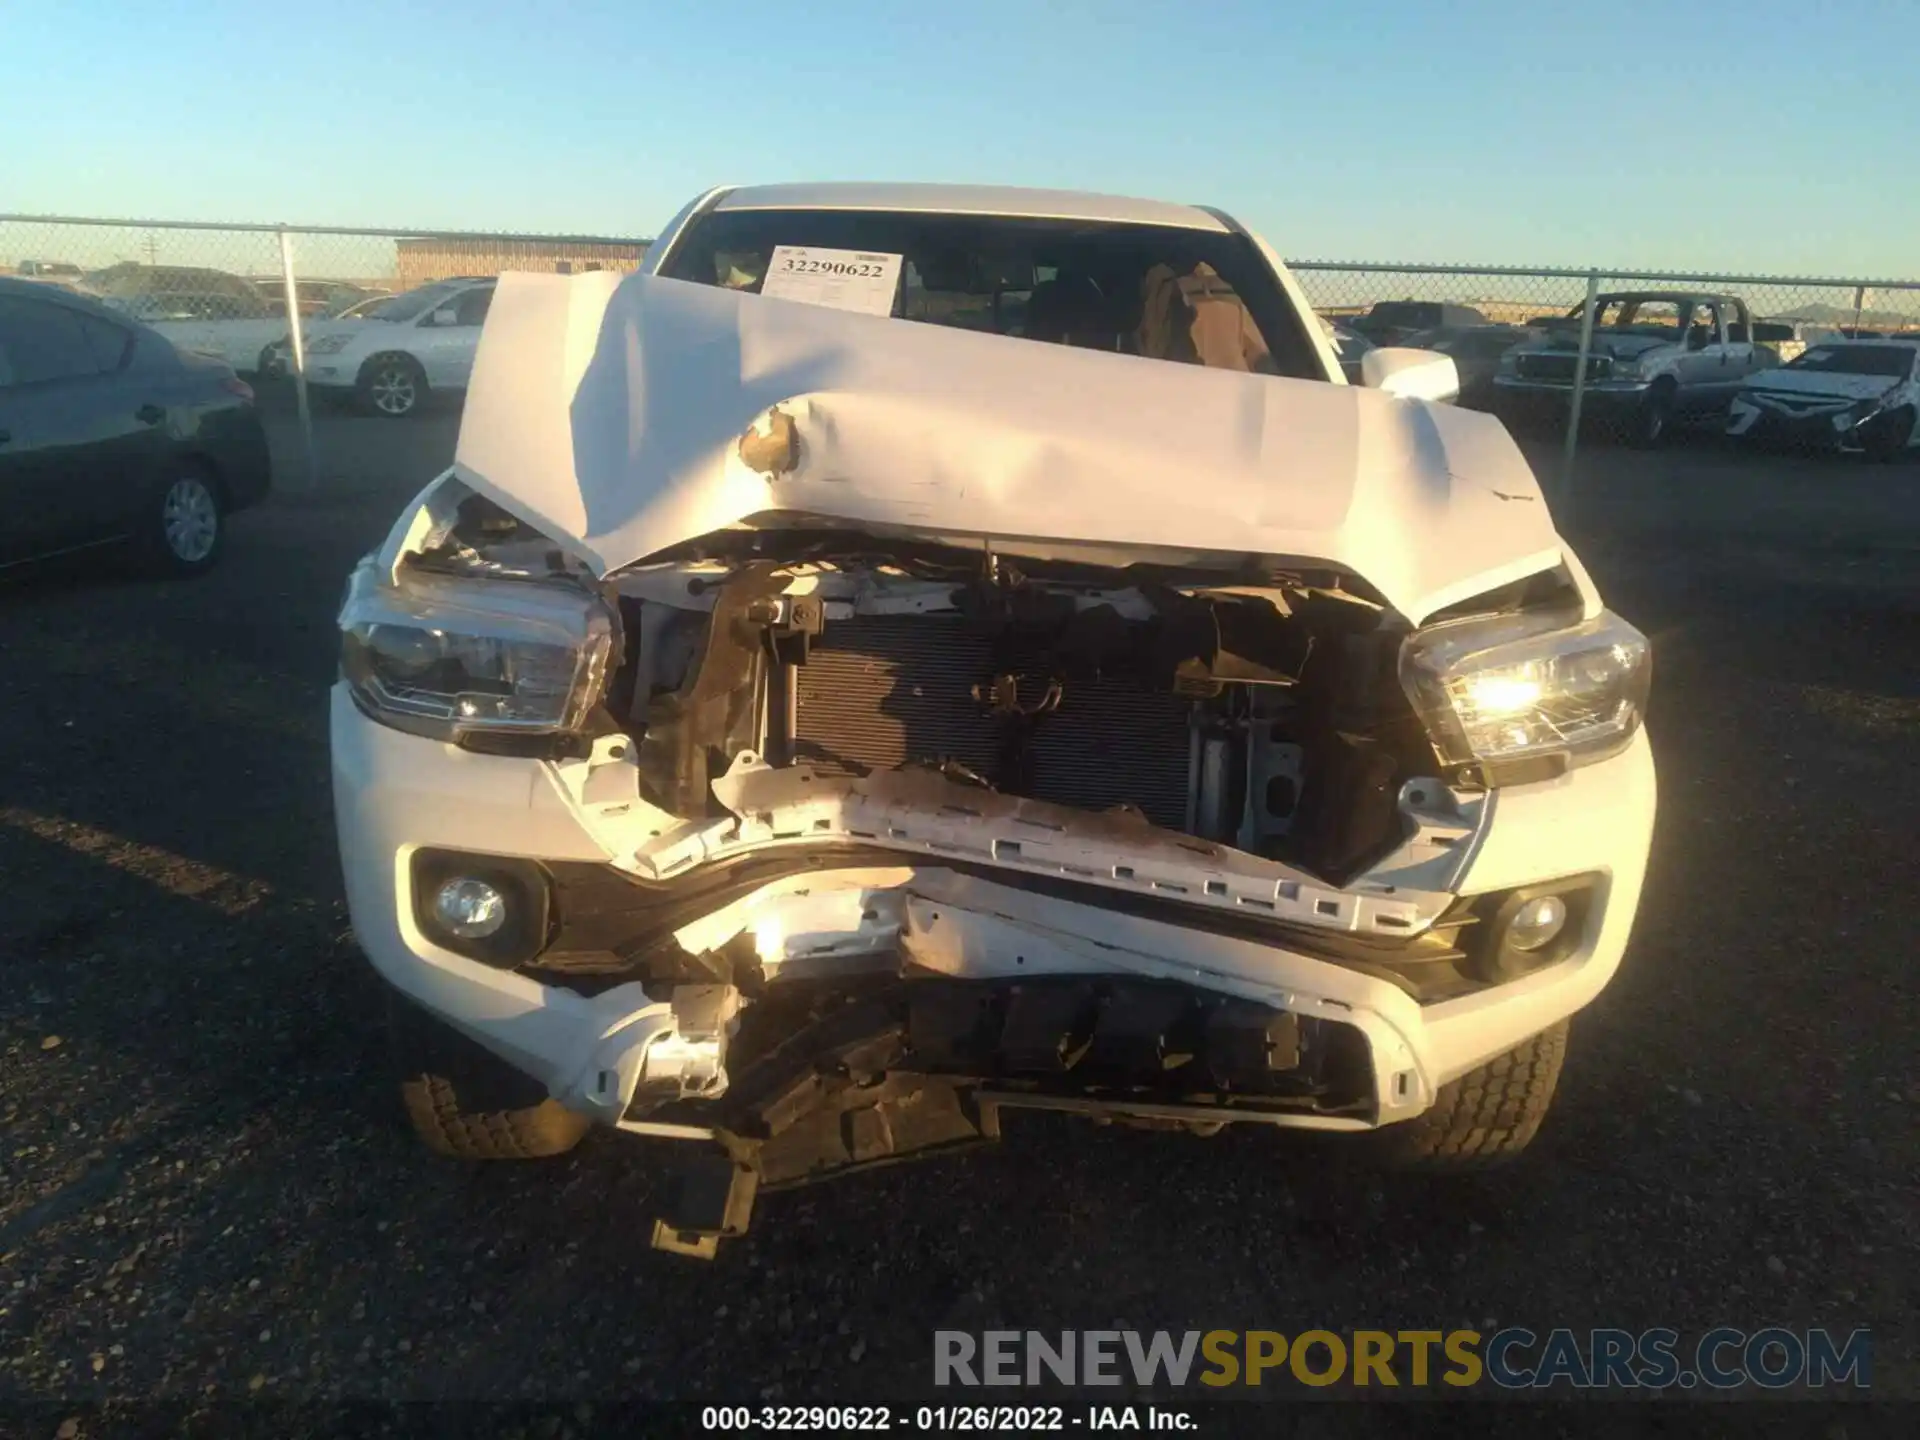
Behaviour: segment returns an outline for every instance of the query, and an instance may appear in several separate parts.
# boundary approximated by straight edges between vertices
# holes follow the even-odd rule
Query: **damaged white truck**
[[[1445,404],[1452,362],[1404,349],[1371,352],[1363,386],[1348,386],[1296,284],[1267,244],[1218,211],[1074,194],[920,186],[799,186],[713,191],[685,209],[634,275],[503,276],[484,334],[452,468],[427,487],[350,579],[330,721],[338,835],[356,938],[394,993],[394,1040],[406,1110],[431,1146],[461,1157],[536,1157],[568,1150],[595,1123],[671,1143],[655,1244],[699,1256],[746,1228],[757,1193],[996,1137],[1004,1114],[1034,1107],[1207,1135],[1232,1122],[1370,1133],[1405,1159],[1452,1165],[1498,1159],[1530,1142],[1553,1095],[1569,1016],[1599,993],[1619,964],[1641,889],[1656,797],[1646,733],[1649,642],[1609,610],[1554,526],[1530,468],[1498,421]]]

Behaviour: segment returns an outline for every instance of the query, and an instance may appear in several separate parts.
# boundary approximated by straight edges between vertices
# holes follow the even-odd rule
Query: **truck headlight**
[[[1399,666],[1402,685],[1428,731],[1438,759],[1449,766],[1479,765],[1488,776],[1519,761],[1559,760],[1561,769],[1616,752],[1642,724],[1650,683],[1651,653],[1647,638],[1610,611],[1584,622],[1565,612],[1455,621],[1416,631],[1403,642]]]
[[[403,568],[397,583],[385,583],[370,558],[354,570],[339,619],[342,636],[341,671],[365,711],[395,728],[448,741],[479,731],[549,734],[577,730],[601,695],[618,639],[618,617],[598,596],[571,580],[543,581],[471,579]]]

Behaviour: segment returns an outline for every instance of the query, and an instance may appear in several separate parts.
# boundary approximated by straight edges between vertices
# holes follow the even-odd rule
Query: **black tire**
[[[196,460],[171,461],[163,484],[154,491],[143,513],[134,518],[134,543],[144,569],[166,577],[194,577],[212,570],[224,548],[226,505],[217,477],[207,465]]]
[[[1403,1168],[1455,1171],[1490,1168],[1516,1157],[1534,1139],[1549,1109],[1565,1055],[1569,1024],[1565,1020],[1442,1088],[1434,1106],[1418,1118],[1377,1131],[1387,1161]]]
[[[1669,382],[1656,382],[1629,420],[1629,440],[1636,448],[1651,449],[1664,444],[1671,432],[1676,410],[1676,388]]]
[[[1883,463],[1895,461],[1905,453],[1913,434],[1915,423],[1915,411],[1909,407],[1902,407],[1878,418],[1863,439],[1863,448],[1869,459]]]
[[[356,381],[356,398],[361,409],[367,413],[384,418],[401,419],[417,414],[425,402],[429,387],[423,371],[417,361],[403,353],[386,353],[373,356],[362,366]]]
[[[566,1153],[580,1142],[592,1122],[548,1097],[542,1086],[449,1026],[397,996],[390,999],[389,1020],[390,1047],[406,1115],[419,1138],[437,1154],[468,1160],[523,1160],[548,1158]]]

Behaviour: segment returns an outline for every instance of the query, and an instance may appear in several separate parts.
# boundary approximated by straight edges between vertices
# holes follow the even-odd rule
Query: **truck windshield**
[[[1920,345],[1845,345],[1809,348],[1782,368],[1834,373],[1904,378],[1912,371],[1916,355],[1920,355]]]
[[[1682,329],[1681,304],[1675,300],[1601,296],[1597,302],[1596,329],[1667,339],[1678,339]],[[1576,309],[1573,316],[1577,320],[1580,312]]]
[[[699,219],[680,237],[659,274],[671,278],[759,293],[777,246],[796,246],[901,258],[891,313],[895,318],[1209,366],[1312,379],[1327,378],[1306,327],[1252,243],[1238,234],[1168,227],[991,216],[843,210],[769,209],[713,212]]]

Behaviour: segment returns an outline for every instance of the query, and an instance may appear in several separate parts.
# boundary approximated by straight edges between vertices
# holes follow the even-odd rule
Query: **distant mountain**
[[[1782,311],[1768,318],[1848,325],[1855,323],[1854,307],[1821,302],[1811,302],[1790,310]],[[1912,314],[1868,307],[1860,313],[1859,323],[1864,326],[1905,326],[1913,324],[1916,317]]]

